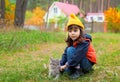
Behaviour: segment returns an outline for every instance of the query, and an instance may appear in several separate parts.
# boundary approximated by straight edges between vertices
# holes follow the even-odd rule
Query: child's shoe
[[[69,75],[71,76],[68,78],[72,79],[76,79],[83,75],[84,74],[81,69],[75,69],[77,70],[73,73]]]
[[[86,74],[94,71],[94,70],[92,67],[89,71],[83,71],[85,75]]]
[[[60,71],[59,69],[61,75],[63,75],[64,71]]]

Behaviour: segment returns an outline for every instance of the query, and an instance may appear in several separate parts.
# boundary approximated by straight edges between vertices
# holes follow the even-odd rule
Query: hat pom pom
[[[74,14],[70,14],[70,17],[75,18],[75,15]]]

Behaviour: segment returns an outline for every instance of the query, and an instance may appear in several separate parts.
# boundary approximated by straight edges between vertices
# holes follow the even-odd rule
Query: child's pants
[[[84,57],[78,65],[80,65],[80,69],[81,67],[83,71],[86,72],[92,69],[92,65],[93,66],[87,58],[85,56],[85,59]],[[73,47],[69,47],[67,50],[67,61],[69,61],[74,55],[76,49]]]

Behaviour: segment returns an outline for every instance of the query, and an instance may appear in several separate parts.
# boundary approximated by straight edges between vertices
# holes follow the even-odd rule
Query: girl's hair
[[[83,30],[80,26],[76,25],[72,24],[74,25],[70,25],[68,28],[68,31],[74,28],[75,29],[79,29],[80,31],[80,35],[79,36],[75,41],[78,43],[82,43],[84,39],[83,36]],[[73,45],[73,41],[70,37],[68,33],[68,36],[66,40],[64,41],[66,42],[68,46],[72,46]]]

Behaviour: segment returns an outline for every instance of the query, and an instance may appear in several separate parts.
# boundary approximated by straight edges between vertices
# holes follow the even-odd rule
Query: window
[[[94,18],[92,17],[90,17],[91,21],[94,21]]]
[[[54,8],[54,13],[57,13],[57,8]]]
[[[93,17],[90,17],[91,20],[93,20]]]
[[[102,17],[98,17],[98,20],[103,20],[103,18]]]

